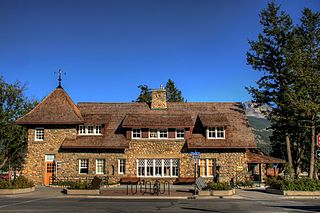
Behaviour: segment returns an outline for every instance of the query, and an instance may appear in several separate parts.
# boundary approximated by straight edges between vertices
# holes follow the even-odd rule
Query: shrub
[[[25,188],[29,188],[34,186],[34,183],[23,176],[20,176],[13,180],[10,180],[0,179],[0,188],[3,189],[14,189]]]
[[[210,182],[207,187],[206,189],[209,190],[228,190],[232,189],[229,183],[212,182]]]
[[[81,189],[79,190],[86,189],[90,189],[90,183],[89,183],[85,181],[69,181],[68,185],[69,185],[68,189]]]
[[[254,183],[252,180],[248,179],[249,180],[246,180],[243,182],[238,183],[239,186],[248,187],[253,187]]]
[[[320,180],[317,180],[306,178],[292,180],[279,178],[273,178],[267,178],[266,183],[266,185],[270,187],[272,189],[284,190],[289,191],[315,191],[320,190]]]

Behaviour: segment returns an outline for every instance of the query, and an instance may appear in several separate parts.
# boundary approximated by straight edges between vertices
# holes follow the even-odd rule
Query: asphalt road
[[[112,213],[121,212],[201,212],[281,212],[320,212],[320,199],[300,200],[257,200],[235,199],[207,199],[185,200],[144,200],[122,199],[90,198],[45,198],[17,197],[0,197],[0,212],[108,212]]]

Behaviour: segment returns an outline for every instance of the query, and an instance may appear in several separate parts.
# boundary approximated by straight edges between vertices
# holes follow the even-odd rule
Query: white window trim
[[[126,168],[126,159],[118,159],[118,174],[125,174]],[[124,172],[120,172],[120,161],[123,160],[125,161],[124,168]]]
[[[105,161],[106,163],[105,159],[96,159],[96,171],[95,169],[97,175],[98,174],[105,174],[105,170],[106,166],[105,163],[106,165]],[[98,160],[102,160],[104,164],[103,163],[104,171],[102,172],[98,172]]]
[[[53,154],[45,154],[45,162],[53,162],[55,159],[55,155]],[[53,160],[49,160],[48,161],[47,156],[53,156]]]
[[[78,135],[102,135],[102,125],[79,125],[78,128]],[[93,133],[88,133],[88,126],[93,126]],[[85,133],[80,133],[80,126],[84,126],[85,130]],[[99,127],[97,126],[101,126],[101,133],[97,133],[96,131],[96,127]]]
[[[44,138],[44,128],[42,127],[36,127],[35,130],[34,134],[35,132],[35,141],[44,141],[44,139],[40,139],[37,138],[37,130],[43,130],[43,138]]]
[[[79,174],[88,174],[89,172],[89,159],[79,159],[79,169],[78,167],[79,170]],[[81,167],[81,160],[87,160],[87,167]],[[81,173],[80,170],[81,172],[81,168],[87,168],[88,169],[88,173]]]
[[[151,138],[150,135],[150,131],[151,129],[149,129],[148,132],[148,139],[168,139],[169,138],[169,134],[168,129],[164,128],[165,129],[153,129],[151,130],[157,130],[157,138]],[[167,137],[160,137],[160,131],[162,130],[166,130],[167,134]]]
[[[142,137],[142,133],[141,129],[137,128],[133,128],[131,132],[131,138],[134,139],[141,139],[142,138],[141,135]],[[140,137],[133,137],[133,130],[140,130]]]
[[[178,177],[180,173],[180,160],[178,159],[163,159],[165,158],[161,159],[161,173],[163,174],[156,176],[155,173],[155,168],[156,168],[155,164],[155,160],[159,160],[157,159],[137,159],[136,161],[136,165],[137,177],[158,177],[167,178]],[[164,160],[170,160],[170,176],[165,176],[164,173]],[[151,175],[147,175],[147,160],[152,160],[153,162],[153,174]],[[173,160],[178,160],[178,174],[176,175],[172,175],[173,173]],[[139,161],[144,161],[144,175],[139,175]]]
[[[217,127],[208,127],[206,131],[206,135],[208,139],[225,139],[225,131],[225,127],[221,127],[219,128],[223,128],[223,135],[224,137],[217,137],[217,133],[218,133]],[[209,128],[215,128],[215,137],[209,137]]]
[[[185,129],[181,128],[181,129],[176,128],[178,129],[175,129],[175,139],[185,139]],[[177,131],[179,130],[183,130],[184,132],[184,137],[183,138],[179,137],[177,137]]]

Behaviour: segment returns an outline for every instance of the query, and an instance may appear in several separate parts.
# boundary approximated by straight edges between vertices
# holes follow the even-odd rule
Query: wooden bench
[[[138,177],[124,177],[120,179],[120,183],[123,184],[138,184],[140,180],[140,178]]]
[[[196,179],[193,177],[180,177],[176,179],[173,184],[194,184]]]

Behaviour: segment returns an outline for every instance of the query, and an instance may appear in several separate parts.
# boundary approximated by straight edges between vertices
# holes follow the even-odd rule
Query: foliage
[[[307,178],[297,179],[293,180],[283,179],[279,177],[273,177],[271,178],[267,178],[266,181],[266,185],[270,187],[271,189],[275,189],[289,191],[319,191],[320,189],[320,180],[316,180]]]
[[[275,154],[282,155],[285,149],[287,158],[290,167],[294,166],[296,174],[309,162],[310,177],[313,177],[314,157],[315,126],[319,125],[320,95],[320,12],[313,12],[307,8],[303,10],[300,25],[293,25],[291,18],[285,11],[280,11],[280,7],[271,2],[266,9],[262,10],[260,17],[260,22],[263,28],[256,41],[249,41],[250,49],[247,53],[247,62],[256,70],[263,72],[262,76],[256,83],[258,87],[251,87],[247,88],[256,103],[269,104],[273,108],[270,116],[273,133],[271,138]]]
[[[14,170],[20,170],[23,162],[24,156],[26,152],[27,131],[26,128],[14,124],[14,121],[29,111],[36,105],[36,101],[28,100],[24,94],[25,86],[18,81],[12,84],[10,84],[4,81],[3,77],[0,76],[0,153],[2,164],[1,162],[0,168],[4,166],[10,167]]]
[[[87,189],[91,189],[90,184],[89,182],[85,181],[69,181],[68,184],[68,189],[81,189],[79,190]]]
[[[23,176],[20,176],[13,180],[10,180],[0,179],[0,189],[16,189],[25,188],[29,188],[34,186],[34,183]]]
[[[170,102],[184,102],[184,97],[182,96],[182,92],[178,89],[176,87],[174,81],[173,81],[170,79],[168,79],[168,80],[165,87],[167,94],[167,101]],[[141,102],[150,103],[152,99],[152,95],[151,97],[152,92],[148,85],[139,85],[138,88],[140,89],[140,93],[137,99],[136,98],[136,102]]]
[[[249,188],[253,187],[254,183],[251,179],[248,179],[244,181],[237,184],[238,186],[247,187],[251,187]]]
[[[230,190],[232,189],[229,183],[223,182],[211,182],[209,183],[208,184],[206,190]]]

